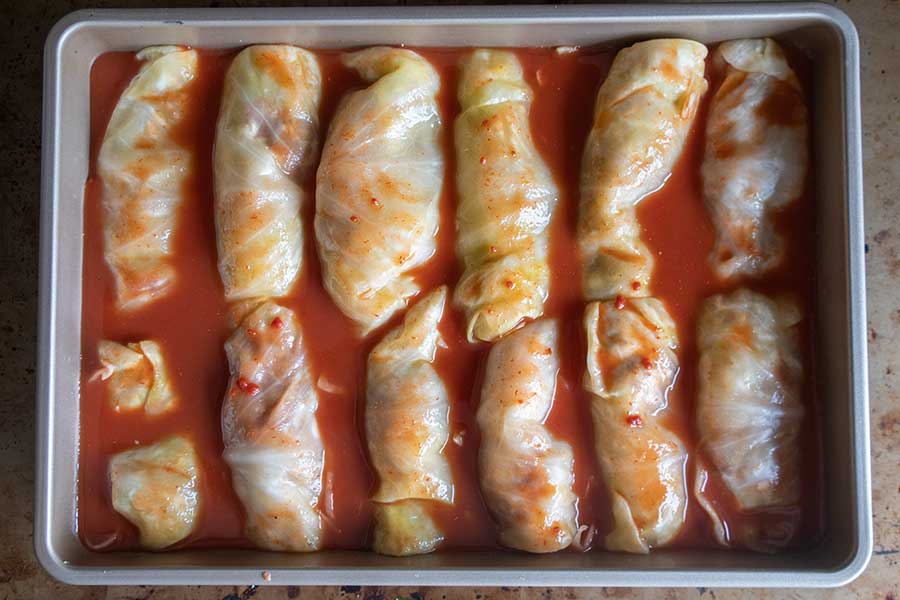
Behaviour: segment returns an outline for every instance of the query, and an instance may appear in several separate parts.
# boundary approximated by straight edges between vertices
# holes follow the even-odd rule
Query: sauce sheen
[[[107,470],[111,455],[178,432],[194,441],[199,459],[201,508],[193,534],[174,547],[250,547],[243,534],[244,511],[231,486],[230,473],[222,457],[220,410],[229,375],[223,344],[232,331],[217,264],[213,203],[212,148],[224,74],[237,51],[200,50],[199,74],[189,90],[192,102],[176,137],[194,156],[174,239],[177,282],[171,294],[129,314],[115,308],[114,280],[103,258],[102,186],[96,175],[96,158],[108,121],[120,94],[140,68],[132,52],[117,52],[100,55],[91,72],[91,165],[85,189],[81,408],[77,530],[86,547],[100,551],[138,549],[138,530],[112,508]],[[561,332],[560,367],[553,407],[546,423],[553,434],[573,445],[579,523],[596,528],[595,548],[613,524],[594,448],[589,395],[582,387],[586,342],[582,322],[581,268],[575,236],[581,155],[593,118],[594,99],[615,55],[615,49],[597,48],[568,53],[536,48],[516,50],[534,95],[530,121],[536,146],[552,172],[561,193],[551,225],[551,285],[543,316],[558,320]],[[314,379],[320,383],[317,419],[327,454],[320,505],[325,523],[325,548],[362,549],[371,544],[372,508],[369,499],[377,484],[367,456],[364,422],[366,357],[373,346],[404,317],[402,312],[361,341],[354,325],[334,304],[322,285],[313,229],[315,173],[304,184],[305,196],[301,210],[305,232],[302,270],[291,293],[278,301],[298,314]],[[705,297],[737,287],[718,282],[708,262],[715,234],[703,203],[700,172],[710,91],[704,96],[696,122],[681,157],[665,186],[642,201],[637,211],[644,237],[656,260],[651,291],[666,304],[678,327],[680,372],[668,395],[666,422],[689,448],[688,481],[692,485],[696,439],[693,420],[696,385],[696,316]],[[468,344],[463,313],[448,300],[440,330],[446,347],[439,348],[434,365],[446,384],[451,402],[450,439],[445,448],[454,475],[454,505],[434,505],[434,516],[446,535],[442,549],[498,548],[496,527],[481,498],[477,475],[478,432],[475,419],[489,344]],[[814,391],[813,353],[815,270],[814,196],[810,172],[804,195],[777,216],[779,231],[786,232],[786,261],[773,273],[750,287],[768,294],[790,294],[799,300],[807,315],[801,325],[806,370],[803,515],[795,546],[811,546],[821,535],[823,510],[821,504],[820,418]],[[114,412],[108,401],[105,382],[90,380],[99,367],[97,344],[102,338],[124,343],[153,338],[161,345],[178,398],[175,410],[161,416]],[[457,91],[459,61],[470,50],[462,49],[414,49],[432,62],[443,83],[437,99],[443,123],[440,137],[446,165],[435,256],[414,272],[423,294],[441,284],[455,286],[462,271],[455,250],[456,187],[453,124],[459,110]],[[342,51],[317,51],[324,83],[320,114],[320,149],[340,98],[367,85],[340,62]],[[711,529],[700,506],[690,496],[686,523],[674,547],[715,547]],[[788,49],[789,59],[807,91],[812,68],[805,57]],[[728,505],[726,490],[709,489]],[[780,116],[776,105],[766,111]]]

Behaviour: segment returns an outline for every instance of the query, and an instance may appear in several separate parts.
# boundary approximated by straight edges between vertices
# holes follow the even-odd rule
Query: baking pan
[[[839,586],[853,579],[864,570],[872,551],[866,349],[858,40],[854,25],[842,12],[825,4],[781,4],[691,5],[301,9],[105,10],[72,12],[50,32],[45,49],[41,234],[41,270],[37,404],[36,501],[34,543],[38,559],[51,575],[65,582],[81,584],[301,584],[600,586]],[[769,555],[732,551],[655,551],[646,556],[598,552],[534,556],[509,552],[449,552],[410,558],[390,558],[367,552],[324,552],[304,555],[242,550],[190,550],[167,553],[94,553],[81,546],[75,530],[79,414],[83,193],[89,158],[89,74],[94,59],[103,52],[170,43],[209,47],[238,47],[253,43],[286,42],[317,49],[391,43],[424,46],[537,46],[615,44],[661,36],[685,37],[708,43],[743,37],[776,36],[805,50],[814,60],[814,136],[817,201],[817,395],[822,407],[826,495],[824,539],[812,550]]]

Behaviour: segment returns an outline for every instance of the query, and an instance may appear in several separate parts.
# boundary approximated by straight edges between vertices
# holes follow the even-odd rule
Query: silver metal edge
[[[56,308],[56,292],[57,188],[59,158],[56,137],[56,129],[59,123],[58,107],[59,69],[58,52],[71,25],[82,20],[84,14],[72,13],[62,18],[51,30],[44,45],[44,56],[41,183],[40,223],[38,337],[37,358],[38,372],[36,390],[34,534],[33,541],[36,556],[42,567],[58,580],[75,583],[67,567],[50,542],[50,500],[54,493],[52,477],[52,448],[54,436],[54,411],[52,391],[55,370]]]
[[[66,563],[55,552],[49,537],[49,503],[52,493],[53,400],[51,396],[57,327],[56,314],[56,179],[59,158],[55,137],[58,120],[59,52],[67,37],[79,26],[95,23],[133,28],[138,21],[160,22],[187,21],[196,24],[240,25],[241,20],[259,12],[254,8],[230,9],[112,9],[76,11],[62,18],[52,29],[45,44],[44,109],[43,129],[38,363],[36,448],[35,549],[39,562],[55,579],[74,584],[154,583],[177,584],[347,584],[414,585],[420,580],[429,585],[534,585],[521,574],[493,570],[443,568],[416,571],[384,568],[270,569],[271,581],[264,581],[258,569],[166,568],[77,567]],[[866,568],[872,553],[871,491],[867,370],[864,241],[859,83],[859,41],[854,24],[844,13],[828,4],[818,3],[711,4],[699,6],[668,5],[404,7],[402,16],[388,15],[397,8],[292,8],[264,9],[270,18],[254,20],[256,25],[296,20],[313,21],[320,25],[365,19],[385,24],[418,21],[466,22],[474,19],[507,23],[590,18],[626,17],[637,20],[666,21],[726,20],[740,16],[815,17],[841,34],[844,57],[847,176],[850,327],[852,363],[853,436],[855,472],[858,546],[846,564],[833,571],[791,572],[791,586],[820,587],[841,586],[853,580]],[[540,584],[578,587],[608,585],[657,586],[761,587],[769,584],[766,575],[784,575],[780,572],[721,569],[709,571],[618,570],[601,571],[569,570],[542,570]]]
[[[133,28],[138,23],[167,23],[235,27],[244,25],[244,20],[252,17],[255,27],[292,21],[314,22],[318,25],[340,24],[349,21],[376,21],[380,25],[428,22],[438,22],[454,24],[468,23],[475,19],[482,23],[517,23],[569,21],[575,18],[624,18],[652,21],[693,22],[701,19],[709,21],[726,21],[742,16],[758,17],[768,15],[783,19],[815,15],[843,32],[855,32],[855,27],[845,13],[821,1],[806,2],[765,2],[713,3],[698,5],[673,4],[531,5],[360,7],[199,8],[119,9],[80,9],[65,16],[53,27],[68,30],[59,32],[60,39],[81,24],[102,24],[107,27]],[[259,12],[264,12],[267,16],[260,19]]]
[[[854,423],[852,441],[854,451],[858,545],[854,554],[844,566],[829,574],[832,586],[843,586],[855,579],[868,567],[873,551],[873,530],[871,496],[871,463],[867,339],[867,319],[865,265],[864,191],[863,183],[859,45],[858,32],[851,19],[837,8],[824,4],[819,6],[820,12],[842,36],[844,47],[844,68],[845,112],[847,187],[846,192],[848,217],[849,301],[851,368],[851,377]]]

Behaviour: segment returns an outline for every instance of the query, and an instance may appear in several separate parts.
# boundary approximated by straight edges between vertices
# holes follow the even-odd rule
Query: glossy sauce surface
[[[103,258],[102,187],[96,176],[96,157],[110,116],[120,95],[139,67],[132,53],[109,53],[98,57],[91,74],[91,168],[85,190],[85,211],[81,421],[77,527],[82,543],[94,550],[137,549],[137,530],[112,509],[106,468],[112,454],[178,432],[193,439],[201,462],[200,491],[203,503],[194,533],[176,547],[243,547],[243,510],[230,485],[230,474],[221,456],[220,409],[229,373],[223,345],[231,330],[216,262],[211,155],[223,75],[236,51],[200,51],[200,76],[192,83],[190,111],[176,136],[195,156],[175,236],[178,282],[173,293],[135,313],[121,313],[115,309],[113,279]],[[561,367],[549,428],[574,447],[579,524],[594,525],[601,537],[612,527],[608,503],[595,456],[588,395],[582,388],[585,347],[580,267],[576,252],[575,231],[581,154],[592,120],[594,98],[616,51],[597,49],[565,54],[549,49],[519,49],[518,54],[535,95],[531,118],[533,136],[561,191],[551,229],[551,289],[544,316],[558,318],[562,330]],[[401,314],[362,341],[322,287],[312,228],[314,183],[311,175],[303,209],[305,244],[302,273],[289,296],[279,301],[298,313],[315,378],[327,382],[328,392],[320,390],[318,420],[327,452],[322,503],[328,548],[364,548],[371,542],[371,495],[376,481],[368,463],[363,423],[366,355],[376,342],[402,318]],[[693,481],[693,408],[696,386],[695,320],[703,298],[738,286],[718,283],[708,263],[714,232],[701,198],[700,167],[708,92],[683,154],[666,185],[642,201],[638,213],[646,241],[656,257],[653,294],[665,301],[678,327],[680,372],[669,394],[666,421],[684,440],[690,452],[688,480]],[[447,347],[439,350],[435,365],[447,385],[451,401],[451,439],[445,450],[455,473],[455,504],[436,508],[436,517],[447,535],[443,549],[496,548],[497,533],[478,490],[476,467],[479,435],[474,421],[489,344],[468,344],[462,313],[449,303],[440,329]],[[779,231],[789,231],[785,264],[753,288],[766,292],[795,294],[807,312],[802,327],[807,378],[803,520],[795,545],[812,545],[821,534],[821,473],[818,411],[813,393],[814,194],[810,183],[804,196],[779,215]],[[96,348],[102,338],[124,343],[151,338],[161,343],[178,397],[177,409],[161,417],[147,417],[141,412],[117,414],[108,403],[105,383],[89,379],[99,366]],[[437,254],[415,273],[423,291],[444,283],[454,286],[461,272],[455,253],[455,159],[452,124],[459,110],[456,95],[458,63],[467,49],[421,49],[443,78],[439,99],[446,166]],[[358,76],[341,65],[338,51],[318,51],[323,77],[320,145],[342,95],[365,86]],[[715,546],[709,525],[698,504],[690,498],[686,525],[673,545],[684,547]],[[790,56],[804,84],[812,69],[802,56]]]

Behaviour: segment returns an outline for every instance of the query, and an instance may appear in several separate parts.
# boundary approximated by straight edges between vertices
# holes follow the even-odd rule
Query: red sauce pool
[[[85,191],[85,214],[81,410],[77,529],[83,544],[96,551],[137,549],[137,530],[112,508],[106,467],[112,454],[177,432],[191,436],[200,458],[203,505],[194,533],[177,547],[250,547],[242,532],[244,512],[230,485],[230,473],[221,456],[220,410],[229,372],[222,345],[230,333],[223,291],[216,267],[211,158],[217,112],[224,73],[237,51],[200,51],[200,74],[191,88],[192,103],[178,140],[193,152],[194,165],[175,238],[179,283],[170,295],[133,314],[122,314],[115,308],[113,278],[103,258],[101,187],[96,176],[97,153],[114,105],[139,67],[132,53],[107,53],[97,59],[91,73],[91,167]],[[518,49],[518,54],[535,95],[531,118],[534,139],[560,187],[560,199],[551,229],[551,290],[544,315],[559,319],[562,328],[561,367],[549,428],[574,446],[579,523],[595,526],[601,536],[612,528],[609,507],[594,451],[588,394],[582,390],[585,344],[581,321],[584,307],[574,235],[581,154],[592,119],[594,97],[616,52],[606,48],[561,55],[549,49]],[[323,505],[328,548],[365,548],[370,541],[371,509],[368,499],[374,488],[363,432],[365,359],[373,344],[403,317],[399,316],[360,343],[349,320],[335,307],[322,285],[312,229],[314,183],[310,177],[303,211],[306,230],[303,271],[290,295],[281,302],[299,314],[315,377],[324,377],[341,392],[321,392],[318,419],[326,448]],[[730,289],[717,283],[707,261],[713,241],[713,228],[702,202],[699,174],[706,109],[711,94],[707,94],[683,155],[665,186],[640,204],[639,213],[645,240],[656,254],[653,293],[666,302],[679,328],[681,371],[669,395],[667,422],[684,440],[690,452],[688,480],[693,481],[695,436],[692,423],[696,378],[695,320],[700,303],[708,295]],[[436,511],[447,537],[443,549],[496,548],[497,531],[483,503],[477,483],[476,460],[479,437],[474,421],[488,345],[466,343],[463,315],[449,304],[440,328],[448,348],[439,351],[436,364],[451,397],[451,435],[461,435],[463,444],[448,443],[445,451],[453,467],[456,487],[455,504]],[[815,401],[812,352],[814,291],[814,198],[811,173],[805,195],[779,216],[782,231],[789,231],[786,264],[755,288],[768,292],[791,292],[801,300],[808,318],[803,323],[808,417],[804,445],[806,483],[801,526],[795,545],[810,546],[821,537],[822,508],[819,412]],[[179,400],[177,410],[160,417],[115,412],[108,405],[105,383],[88,381],[99,366],[96,349],[101,338],[127,342],[151,338],[161,343]],[[465,49],[420,49],[443,77],[439,99],[446,167],[437,255],[416,273],[423,290],[456,282],[461,272],[455,254],[455,158],[451,126],[459,110],[456,98],[457,65]],[[338,51],[318,51],[323,76],[322,139],[342,95],[365,84],[341,65]],[[682,548],[715,546],[707,519],[691,498],[685,527],[674,545]],[[792,63],[809,90],[810,63],[791,52]]]

